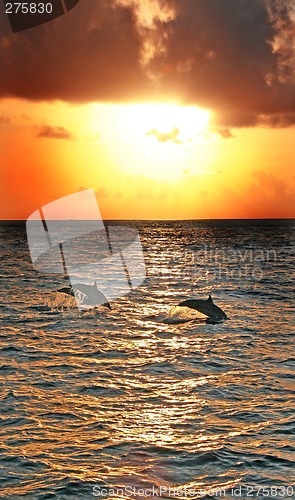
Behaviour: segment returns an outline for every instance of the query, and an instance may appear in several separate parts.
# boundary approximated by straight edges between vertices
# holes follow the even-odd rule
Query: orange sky
[[[156,0],[133,3],[128,0],[96,3],[91,0],[86,4],[81,2],[69,14],[44,25],[21,32],[0,34],[0,63],[4,70],[0,85],[0,166],[1,170],[0,199],[0,219],[25,219],[40,206],[83,188],[94,188],[103,219],[133,219],[256,218],[295,217],[295,156],[294,139],[295,105],[294,49],[286,50],[290,29],[295,26],[292,14],[268,7],[272,2],[245,4],[243,17],[236,8],[228,9],[229,2],[204,1],[192,2],[164,1],[161,10]],[[251,23],[252,33],[244,31]]]

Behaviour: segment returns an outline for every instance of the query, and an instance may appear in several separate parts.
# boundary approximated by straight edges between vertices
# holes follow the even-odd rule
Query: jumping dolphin
[[[111,309],[111,307],[106,296],[102,292],[98,290],[96,281],[93,286],[82,284],[74,284],[71,286],[64,287],[57,290],[59,292],[67,294],[75,297],[79,303],[79,305],[85,305],[92,306],[103,305]]]
[[[194,309],[207,316],[206,322],[214,324],[224,320],[228,319],[227,316],[222,309],[215,305],[213,302],[211,295],[210,294],[208,299],[190,299],[180,303],[179,306],[185,306],[189,308]]]

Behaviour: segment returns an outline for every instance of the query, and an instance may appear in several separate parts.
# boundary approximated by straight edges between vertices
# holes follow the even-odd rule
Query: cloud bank
[[[177,100],[185,104],[195,104],[215,111],[216,124],[227,127],[255,126],[260,124],[268,126],[289,126],[295,124],[295,4],[293,0],[88,0],[80,3],[69,14],[44,25],[20,33],[0,35],[0,64],[1,68],[0,97],[18,97],[33,100],[62,100],[70,102],[130,102],[164,100]]]

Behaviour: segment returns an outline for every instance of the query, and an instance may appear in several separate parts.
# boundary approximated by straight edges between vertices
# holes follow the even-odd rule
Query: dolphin
[[[103,305],[111,309],[109,302],[105,295],[100,291],[98,290],[96,281],[93,286],[84,284],[76,284],[58,289],[57,292],[64,293],[72,296],[76,298],[80,305],[92,306]]]
[[[179,306],[184,306],[189,308],[194,309],[207,316],[206,323],[214,324],[228,319],[227,316],[223,310],[214,304],[210,294],[208,299],[190,299],[180,303]]]

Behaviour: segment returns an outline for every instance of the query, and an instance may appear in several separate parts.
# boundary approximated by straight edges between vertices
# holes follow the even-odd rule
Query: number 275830
[[[46,13],[48,14],[52,13],[53,9],[53,5],[50,3],[21,3],[14,2],[12,3],[6,3],[5,6],[5,13],[10,14],[15,14],[19,13],[26,14],[38,14],[36,13],[42,14]]]

